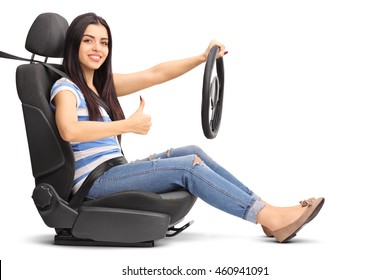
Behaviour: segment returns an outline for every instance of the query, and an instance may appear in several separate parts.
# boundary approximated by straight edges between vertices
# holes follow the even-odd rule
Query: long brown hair
[[[70,78],[81,90],[85,98],[87,105],[90,121],[96,121],[102,118],[98,102],[95,94],[87,85],[79,60],[78,56],[81,40],[88,25],[93,24],[98,24],[102,25],[107,29],[108,37],[108,46],[110,50],[106,59],[99,69],[95,70],[93,81],[95,87],[98,92],[101,99],[111,108],[111,112],[108,112],[112,120],[117,120],[124,119],[124,114],[117,97],[113,81],[112,68],[112,38],[110,29],[106,21],[102,18],[93,13],[86,13],[75,18],[70,25],[66,35],[63,65],[63,70],[68,74]]]

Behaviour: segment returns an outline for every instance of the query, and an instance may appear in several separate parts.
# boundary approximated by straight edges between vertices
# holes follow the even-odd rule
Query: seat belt
[[[75,194],[70,198],[69,203],[69,207],[77,211],[81,206],[88,194],[92,186],[96,179],[100,177],[105,172],[111,168],[115,166],[124,164],[128,163],[124,156],[113,158],[104,162],[99,165],[93,170],[89,174],[83,183]]]
[[[13,55],[0,51],[0,57],[3,58],[17,60],[26,61],[32,63],[32,62],[39,63],[43,65],[51,70],[55,72],[59,75],[64,77],[69,78],[67,74],[51,65],[47,63],[40,61],[39,61],[32,59],[28,59],[20,57]]]

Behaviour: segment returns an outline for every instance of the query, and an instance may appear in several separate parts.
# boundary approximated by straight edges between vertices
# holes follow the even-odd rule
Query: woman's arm
[[[140,105],[136,112],[127,119],[110,122],[88,121],[78,121],[76,105],[76,98],[72,92],[64,90],[60,92],[54,97],[53,102],[56,108],[55,114],[56,122],[60,135],[65,141],[74,142],[83,142],[92,141],[129,132],[140,134],[147,134],[151,125],[151,117],[143,113],[143,109],[145,105],[144,101],[141,97]]]
[[[205,52],[200,55],[184,59],[161,63],[149,69],[131,74],[115,74],[113,75],[116,92],[118,96],[124,96],[155,85],[163,83],[178,77],[186,73],[196,67],[205,62],[212,46],[216,45],[220,45],[220,51],[216,57],[222,57],[225,53],[225,46],[215,41],[212,41],[209,45]]]

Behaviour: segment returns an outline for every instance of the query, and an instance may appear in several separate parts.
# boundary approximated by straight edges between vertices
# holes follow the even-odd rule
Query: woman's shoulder
[[[68,90],[70,91],[79,93],[80,91],[79,87],[73,82],[68,78],[64,77],[63,77],[59,79],[53,84],[51,91],[52,93],[64,90]]]
[[[77,85],[70,80],[70,79],[63,77],[59,79],[52,85],[50,96],[50,100],[54,99],[56,95],[62,91],[68,91],[74,94],[77,100],[77,106],[79,106],[84,98],[83,95]]]
[[[60,79],[56,80],[54,84],[53,83],[53,87],[59,86],[60,85],[64,85],[62,86],[68,85],[74,87],[76,86],[70,79],[65,77],[61,77]]]

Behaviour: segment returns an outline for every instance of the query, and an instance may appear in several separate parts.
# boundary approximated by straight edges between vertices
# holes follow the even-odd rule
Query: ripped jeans
[[[131,190],[140,190],[158,193],[162,193],[184,188],[197,197],[209,204],[225,212],[256,224],[257,213],[265,206],[260,201],[260,197],[255,194],[247,187],[226,170],[218,164],[197,146],[186,146],[181,148],[171,149],[164,153],[152,155],[148,158],[113,167],[97,179],[94,183],[88,195],[92,199],[120,192]]]

